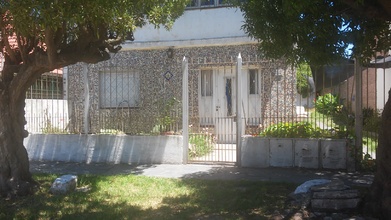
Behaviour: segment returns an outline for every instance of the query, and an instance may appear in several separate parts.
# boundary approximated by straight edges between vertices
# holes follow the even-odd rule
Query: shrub
[[[320,137],[323,131],[319,128],[315,128],[308,122],[296,122],[290,123],[286,122],[282,122],[282,123],[272,125],[267,128],[262,132],[261,132],[260,136],[265,137],[287,138],[301,138]]]
[[[339,102],[339,97],[330,93],[328,93],[322,96],[318,96],[315,103],[315,107],[318,112],[326,115],[331,116],[338,112],[342,106],[339,105],[338,100]]]
[[[309,65],[305,63],[301,64],[300,64],[297,69],[297,80],[296,85],[297,91],[303,98],[307,98],[310,94],[312,91],[312,89],[308,82],[308,78],[312,76],[311,70]]]
[[[287,138],[346,138],[346,131],[342,130],[337,127],[333,129],[322,129],[318,127],[313,126],[310,122],[291,122],[293,123],[286,122],[281,123],[272,125],[267,128],[262,132],[260,134],[261,137]]]
[[[365,108],[362,110],[363,118],[363,122],[364,130],[372,132],[378,132],[379,128],[380,128],[381,118],[380,112],[375,110],[371,108]]]

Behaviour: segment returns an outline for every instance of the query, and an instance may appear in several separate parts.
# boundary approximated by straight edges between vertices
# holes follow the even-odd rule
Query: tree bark
[[[375,176],[374,181],[371,187],[370,194],[370,199],[369,204],[373,213],[382,219],[388,219],[391,215],[391,90],[390,88],[388,100],[383,110],[381,126],[379,132],[379,139],[377,153],[376,152],[377,158],[377,170]]]
[[[22,196],[24,195],[33,194],[35,187],[36,189],[37,183],[32,178],[32,176],[29,170],[29,161],[27,152],[23,144],[23,139],[29,134],[24,130],[25,120],[24,113],[25,99],[25,95],[18,97],[13,97],[10,89],[7,88],[0,91],[0,153],[0,192],[1,196],[5,196],[12,197],[16,195]]]

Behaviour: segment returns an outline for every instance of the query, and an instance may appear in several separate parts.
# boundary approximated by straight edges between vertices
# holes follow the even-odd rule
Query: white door
[[[216,137],[218,143],[236,143],[236,124],[235,120],[236,108],[236,84],[235,73],[233,69],[230,67],[215,70],[216,74],[215,81],[215,94],[214,98],[215,108],[215,115],[214,119],[215,121]]]

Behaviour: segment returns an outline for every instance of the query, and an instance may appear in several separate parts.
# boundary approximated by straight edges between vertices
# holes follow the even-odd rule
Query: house
[[[151,24],[134,31],[135,41],[126,42],[120,52],[112,55],[111,59],[105,62],[89,65],[79,63],[67,68],[68,93],[67,93],[70,116],[70,130],[76,132],[86,130],[93,133],[115,132],[120,131],[130,134],[145,134],[165,132],[181,132],[182,73],[181,64],[184,57],[188,60],[189,70],[189,107],[192,132],[220,132],[219,137],[230,136],[228,143],[235,136],[234,119],[237,104],[242,108],[246,131],[256,133],[259,129],[280,121],[294,120],[296,112],[295,99],[296,95],[295,84],[295,70],[281,61],[274,61],[263,59],[258,50],[256,41],[248,37],[241,28],[243,21],[242,13],[236,8],[227,7],[221,0],[201,1],[194,0],[183,14],[174,24],[171,30],[157,29]],[[236,58],[240,53],[243,61],[242,78],[242,92],[241,103],[236,103]]]

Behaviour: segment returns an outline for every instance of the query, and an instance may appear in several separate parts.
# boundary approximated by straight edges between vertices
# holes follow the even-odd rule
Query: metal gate
[[[188,148],[189,162],[216,163],[225,163],[232,164],[239,163],[240,148],[238,138],[241,136],[238,127],[237,121],[243,121],[238,113],[238,101],[241,79],[238,80],[238,69],[242,72],[241,63],[241,58],[239,57],[236,62],[210,62],[191,61],[190,64],[186,62],[190,67],[187,72],[188,76],[188,86],[184,85],[184,87],[189,89],[182,94],[190,94],[188,99],[189,105],[189,126],[189,144]]]

